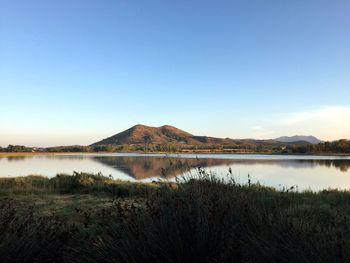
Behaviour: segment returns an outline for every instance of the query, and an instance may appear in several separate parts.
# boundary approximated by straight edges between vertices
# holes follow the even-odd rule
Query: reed
[[[233,262],[348,262],[350,258],[350,193],[331,189],[318,192],[298,192],[293,189],[282,191],[252,183],[242,185],[233,180],[220,180],[212,173],[199,169],[197,179],[188,178],[176,184],[170,183],[143,184],[123,183],[101,175],[75,174],[70,177],[61,175],[51,179],[35,176],[25,178],[0,180],[1,190],[27,188],[26,195],[12,194],[0,198],[0,252],[5,262]],[[35,193],[29,195],[30,189],[44,189],[51,198],[71,198],[72,202],[59,206],[48,197],[42,196],[39,202],[30,201],[39,198]],[[124,187],[126,194],[110,190],[110,186]],[[45,211],[39,204],[48,199]]]

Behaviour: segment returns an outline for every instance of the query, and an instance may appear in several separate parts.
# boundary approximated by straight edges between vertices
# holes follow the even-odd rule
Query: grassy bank
[[[224,183],[200,170],[201,180],[189,180],[180,184],[163,183],[141,184],[116,181],[102,175],[76,174],[71,176],[60,175],[51,179],[36,176],[17,178],[0,178],[0,252],[5,262],[233,262],[348,262],[350,258],[350,193],[330,190],[317,193],[309,192],[297,193],[290,190],[282,192],[255,184],[239,185],[233,181]]]
[[[23,177],[18,177],[0,178],[0,195],[10,195],[53,194],[96,194],[123,197],[149,196],[149,191],[154,188],[154,184],[146,184],[132,183],[118,180],[114,180],[110,177],[107,177],[100,174],[74,173],[73,175],[59,174],[52,178],[48,178],[43,176],[32,175]]]

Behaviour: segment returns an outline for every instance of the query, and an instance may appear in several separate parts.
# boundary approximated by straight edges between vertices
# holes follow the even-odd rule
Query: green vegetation
[[[59,175],[51,179],[38,176],[0,179],[0,250],[3,262],[233,262],[348,262],[350,258],[350,193],[333,190],[326,190],[318,193],[308,192],[298,193],[291,190],[279,191],[256,184],[239,185],[232,178],[224,182],[199,168],[199,180],[188,179],[178,183],[155,183],[145,184],[116,181],[100,174],[95,175],[76,173],[72,176]]]
[[[19,152],[40,152],[44,153],[71,152],[88,152],[92,153],[105,152],[131,152],[154,153],[168,153],[172,152],[183,153],[189,152],[204,153],[208,152],[213,153],[256,153],[279,154],[350,154],[350,140],[343,139],[338,141],[319,143],[320,144],[298,143],[283,143],[271,141],[242,140],[239,144],[233,145],[183,145],[172,143],[161,144],[161,145],[151,143],[131,145],[127,144],[123,145],[106,145],[84,146],[64,146],[44,148],[30,148],[23,146],[16,146],[10,145],[5,148],[0,148],[0,152],[10,152],[14,153]]]
[[[146,184],[130,183],[124,181],[114,180],[110,177],[103,176],[102,174],[96,174],[76,173],[76,171],[73,175],[59,174],[53,178],[49,178],[41,176],[35,176],[35,175],[23,177],[0,178],[0,195],[19,194],[108,194],[114,196],[125,197],[148,196],[151,186]]]
[[[350,140],[347,140],[344,139],[340,140],[331,142],[327,142],[316,144],[293,145],[289,145],[283,152],[309,154],[349,154],[350,152]]]
[[[8,147],[4,148],[0,147],[0,152],[31,152],[35,149],[32,148],[19,145],[8,145]]]

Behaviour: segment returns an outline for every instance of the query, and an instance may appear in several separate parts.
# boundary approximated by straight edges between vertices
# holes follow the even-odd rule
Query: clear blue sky
[[[258,0],[227,1],[199,0],[188,1],[182,0],[59,0],[1,0],[0,9],[0,145],[17,144],[45,146],[49,145],[88,144],[111,135],[138,123],[156,126],[171,124],[195,134],[237,138],[271,138],[282,135],[311,134],[327,139],[350,138],[350,2],[346,0],[331,1],[317,0],[264,1]]]

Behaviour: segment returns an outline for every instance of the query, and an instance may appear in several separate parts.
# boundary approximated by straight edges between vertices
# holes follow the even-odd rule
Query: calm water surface
[[[15,176],[23,176],[33,174],[51,177],[59,173],[88,172],[96,173],[100,172],[105,175],[111,175],[117,179],[132,181],[147,181],[161,179],[173,180],[178,176],[191,174],[195,175],[197,170],[193,167],[201,167],[213,172],[218,176],[226,177],[230,167],[236,180],[242,183],[247,182],[249,173],[252,182],[256,182],[281,189],[285,187],[297,186],[301,190],[309,189],[316,190],[331,188],[350,189],[350,157],[326,156],[297,156],[275,155],[253,155],[201,154],[197,155],[191,154],[174,155],[140,154],[61,154],[57,155],[48,155],[15,157],[7,156],[0,157],[0,177]]]

